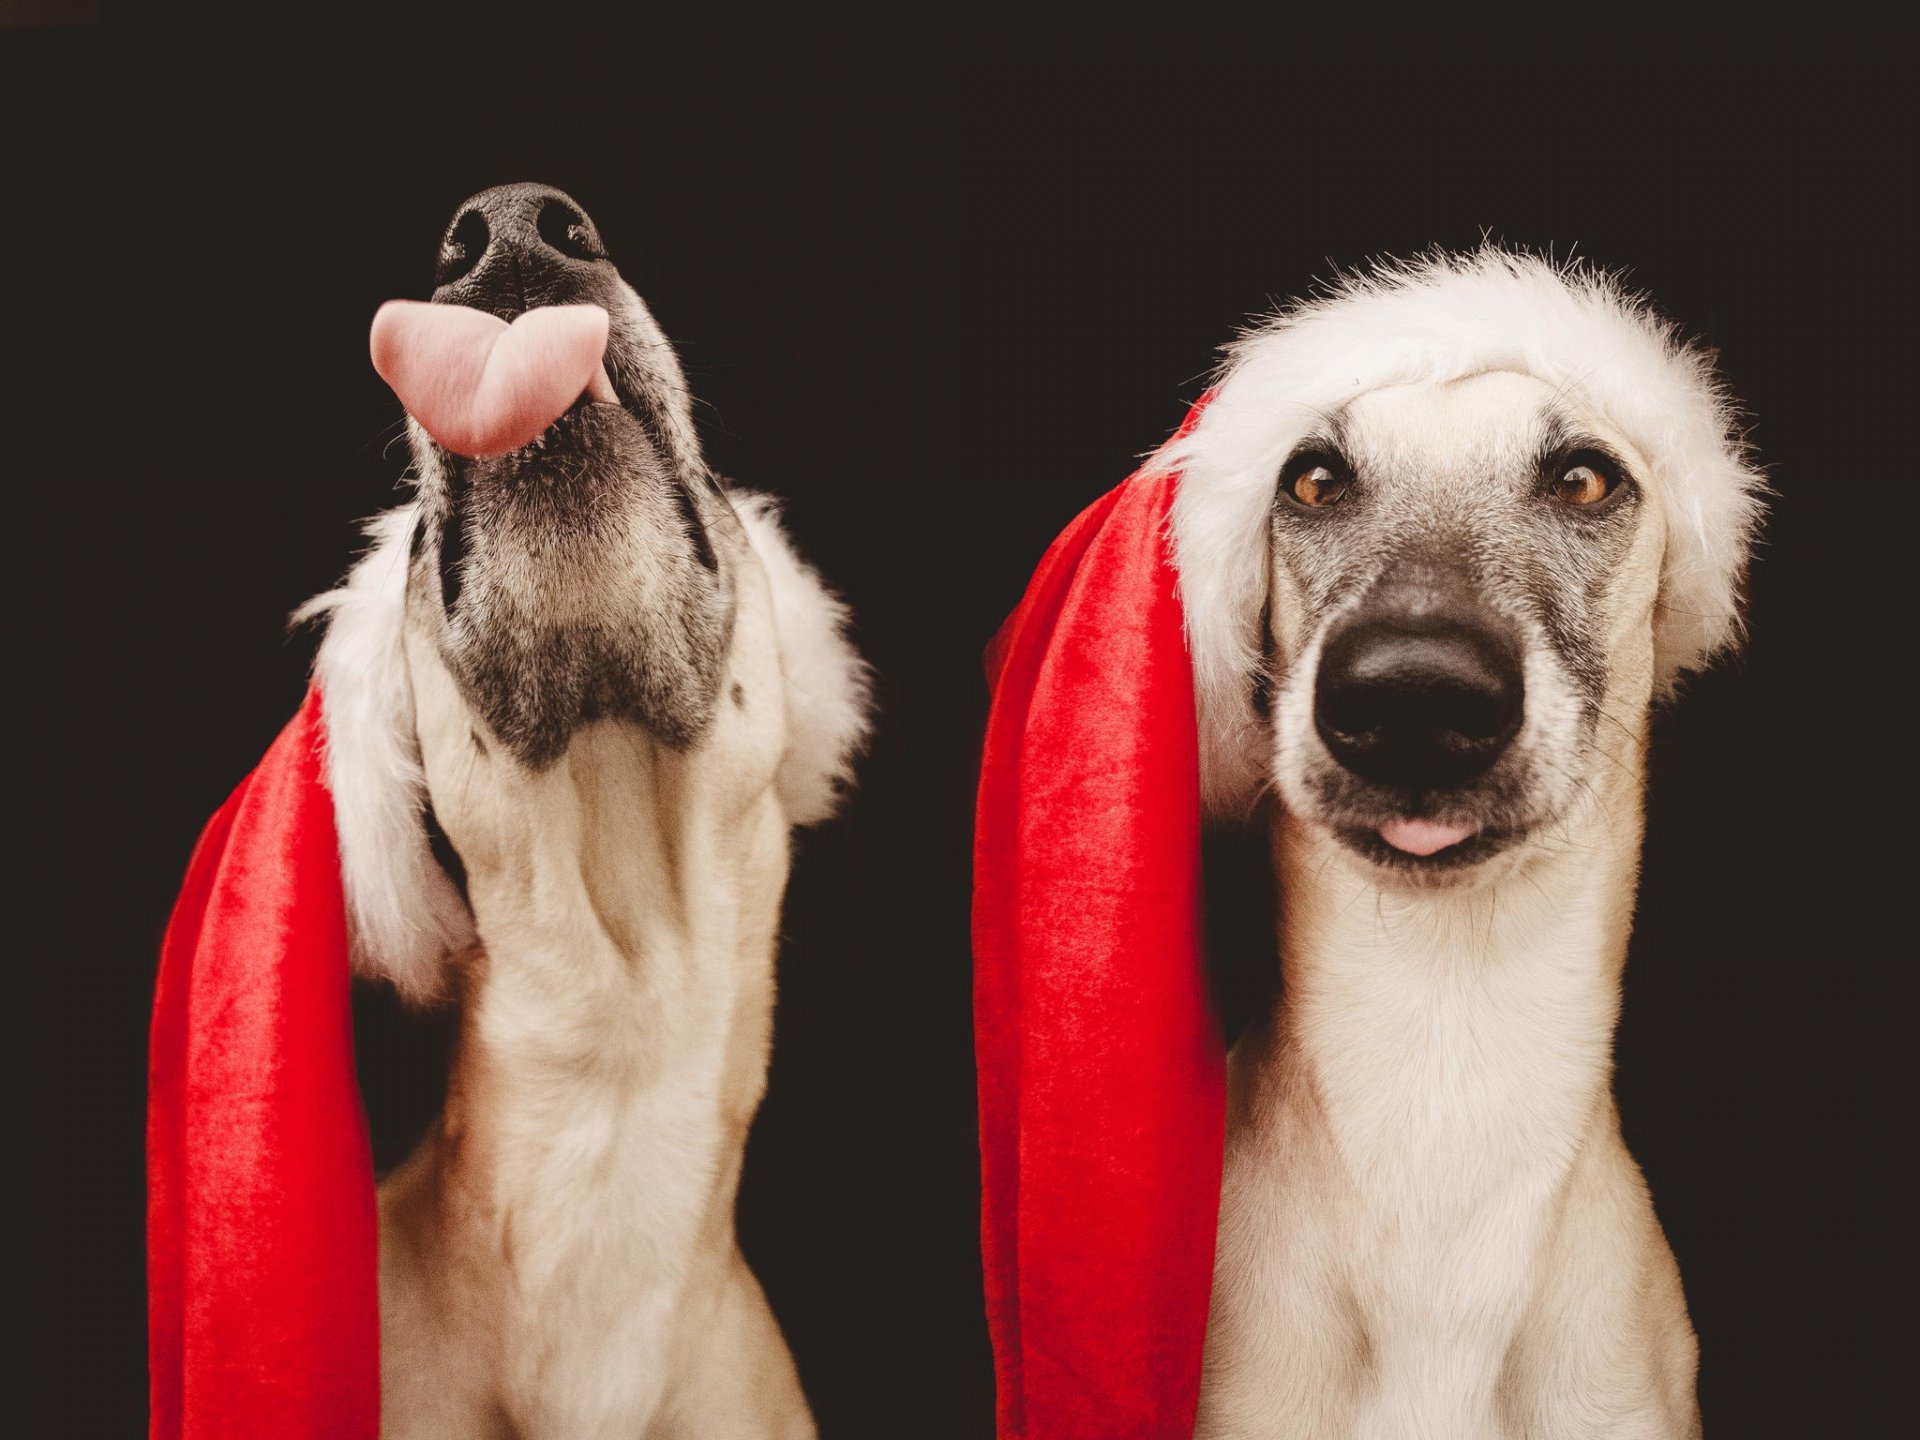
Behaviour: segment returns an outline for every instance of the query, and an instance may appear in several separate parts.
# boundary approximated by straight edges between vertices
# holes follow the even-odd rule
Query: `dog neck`
[[[1312,1127],[1359,1216],[1376,1218],[1380,1228],[1360,1242],[1432,1257],[1431,1236],[1476,1231],[1491,1213],[1513,1206],[1545,1215],[1583,1146],[1602,1128],[1617,1128],[1610,1099],[1611,1051],[1641,843],[1642,732],[1594,776],[1575,809],[1480,886],[1417,888],[1391,883],[1333,839],[1285,816],[1274,827],[1284,999],[1271,1025],[1244,1040],[1235,1055],[1235,1106],[1245,1112],[1285,1108],[1287,1125]]]
[[[543,1241],[517,1248],[523,1263],[570,1274],[560,1236],[607,1239],[640,1228],[692,1251],[701,1235],[732,1246],[731,1205],[746,1131],[761,1097],[770,1037],[778,911],[788,868],[788,825],[770,781],[782,746],[777,655],[744,637],[729,657],[729,680],[748,701],[724,705],[700,744],[674,747],[632,721],[603,719],[582,726],[554,764],[530,769],[482,736],[428,635],[416,628],[408,639],[422,752],[436,808],[461,850],[479,945],[460,966],[462,1026],[437,1139],[427,1149],[443,1195],[461,1197],[441,1223],[480,1231],[524,1227]],[[596,1274],[618,1270],[607,1251]]]
[[[448,1114],[456,1121],[525,1129],[507,1141],[537,1147],[553,1143],[548,1102],[586,1086],[603,1092],[585,1111],[604,1115],[660,1089],[715,1123],[704,1127],[738,1144],[760,1096],[759,1065],[741,1094],[728,1055],[746,1029],[748,1055],[763,1062],[772,1000],[772,965],[778,911],[787,868],[786,823],[768,794],[742,813],[717,800],[700,757],[668,749],[633,723],[600,722],[579,733],[561,760],[537,776],[522,776],[506,801],[524,817],[521,843],[470,875],[469,894],[482,944],[465,977],[464,1027]],[[614,1126],[605,1141],[658,1146],[646,1127]]]

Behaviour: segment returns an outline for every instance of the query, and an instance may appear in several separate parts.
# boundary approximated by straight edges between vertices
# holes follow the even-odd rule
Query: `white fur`
[[[1182,475],[1171,522],[1201,719],[1203,791],[1212,814],[1245,815],[1261,791],[1264,755],[1246,690],[1259,654],[1267,523],[1279,466],[1319,418],[1366,391],[1399,384],[1440,383],[1489,370],[1513,370],[1578,393],[1653,461],[1670,531],[1656,634],[1656,682],[1662,693],[1735,637],[1744,560],[1760,513],[1761,477],[1748,461],[1730,400],[1712,372],[1710,359],[1610,274],[1489,247],[1468,255],[1438,254],[1341,278],[1326,297],[1287,308],[1233,344],[1212,397],[1192,432],[1168,444],[1150,464]]]
[[[411,1003],[441,1000],[444,961],[477,941],[472,916],[431,852],[424,824],[427,791],[414,724],[414,699],[403,650],[408,549],[415,507],[411,502],[376,517],[366,527],[373,546],[353,567],[344,585],[316,597],[295,613],[297,622],[325,616],[328,625],[315,662],[315,679],[322,696],[328,785],[333,797],[354,968],[364,977],[389,980]]]
[[[411,501],[375,517],[366,527],[373,546],[353,567],[343,585],[313,598],[296,613],[296,622],[325,617],[328,626],[314,665],[326,729],[328,785],[333,795],[354,966],[366,978],[387,980],[416,1005],[444,1000],[445,961],[477,942],[472,916],[432,854],[424,825],[427,792],[415,730],[414,698],[403,651],[408,549],[415,508]],[[797,555],[780,526],[778,502],[765,494],[734,492],[730,497],[765,572],[772,600],[785,688],[787,747],[776,781],[789,824],[808,825],[828,819],[837,808],[868,730],[869,671],[846,638],[847,608]]]
[[[734,507],[765,570],[773,604],[785,687],[787,750],[776,779],[790,823],[809,826],[833,815],[851,779],[852,766],[865,741],[871,703],[869,670],[847,640],[848,608],[797,554],[779,524],[779,502],[772,496],[750,492],[733,492]]]

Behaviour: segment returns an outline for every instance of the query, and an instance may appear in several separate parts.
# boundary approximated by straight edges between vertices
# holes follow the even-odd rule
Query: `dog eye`
[[[1601,503],[1614,493],[1620,482],[1617,474],[1609,467],[1583,459],[1566,467],[1552,485],[1552,495],[1557,502],[1574,507],[1589,507]]]
[[[1283,479],[1281,489],[1296,504],[1310,508],[1325,508],[1338,503],[1346,494],[1350,482],[1345,476],[1318,458],[1309,456],[1297,461]]]

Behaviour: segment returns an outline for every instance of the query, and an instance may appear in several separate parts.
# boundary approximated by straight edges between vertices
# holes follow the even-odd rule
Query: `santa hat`
[[[371,1440],[380,1428],[375,1180],[354,1063],[349,997],[352,974],[388,983],[414,1004],[444,999],[450,959],[478,943],[470,909],[433,855],[426,822],[428,800],[402,646],[409,557],[417,506],[407,503],[371,523],[372,546],[340,588],[316,598],[297,618],[326,617],[312,685],[299,711],[201,834],[164,939],[151,1028],[147,1143],[151,1435]],[[785,685],[787,749],[774,780],[788,822],[811,825],[834,811],[867,726],[867,672],[844,637],[845,609],[789,546],[771,498],[735,490],[727,496],[768,581]],[[532,311],[518,323],[538,345],[553,341],[555,311]],[[472,331],[471,311],[421,306],[431,323]],[[555,391],[562,406],[580,388],[570,380]]]
[[[1145,468],[1083,512],[1054,543],[987,656],[992,697],[978,798],[974,900],[976,1032],[983,1164],[983,1247],[1001,1436],[1070,1440],[1190,1436],[1195,1419],[1213,1264],[1224,1124],[1224,1054],[1200,951],[1200,823],[1248,817],[1267,786],[1271,746],[1256,702],[1269,515],[1281,464],[1321,417],[1371,389],[1511,369],[1580,394],[1641,450],[1668,528],[1654,655],[1663,691],[1735,637],[1741,574],[1761,491],[1710,361],[1612,276],[1489,248],[1374,269],[1256,327],[1231,348],[1215,387]]]
[[[375,522],[376,545],[344,587],[307,607],[333,615],[310,690],[296,715],[202,833],[164,939],[150,1036],[148,1132],[149,1341],[152,1436],[375,1437],[379,1428],[377,1261],[372,1161],[353,1059],[350,974],[385,977],[416,1001],[436,994],[446,957],[474,943],[471,914],[431,854],[400,639],[412,505]]]

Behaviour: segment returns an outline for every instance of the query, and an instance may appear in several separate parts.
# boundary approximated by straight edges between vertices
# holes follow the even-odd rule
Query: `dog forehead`
[[[1552,429],[1573,430],[1600,440],[1617,439],[1581,399],[1528,374],[1499,369],[1453,379],[1379,387],[1356,396],[1339,414],[1338,436],[1350,462],[1374,480],[1510,478],[1516,468],[1531,465]]]

